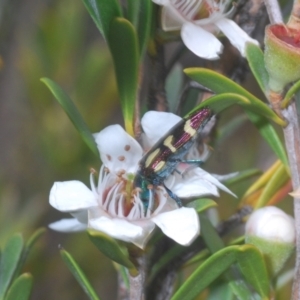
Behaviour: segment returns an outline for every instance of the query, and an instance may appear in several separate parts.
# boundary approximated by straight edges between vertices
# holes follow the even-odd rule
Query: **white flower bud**
[[[276,242],[287,243],[295,243],[295,230],[294,219],[279,208],[273,206],[269,206],[257,210],[251,215],[246,224],[246,235],[249,236],[250,235],[259,237],[263,239]]]
[[[245,233],[245,242],[251,244],[258,248],[264,256],[269,272],[272,277],[276,275],[282,268],[285,264],[287,260],[293,252],[295,247],[295,230],[294,219],[279,208],[271,206],[269,206],[257,210],[251,215],[246,224]]]

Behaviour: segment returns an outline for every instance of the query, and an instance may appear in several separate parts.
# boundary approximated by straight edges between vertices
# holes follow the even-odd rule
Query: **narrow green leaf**
[[[99,156],[97,146],[93,137],[82,117],[73,102],[60,86],[49,78],[42,78],[41,80],[50,90],[55,98],[62,107],[72,122],[84,141],[87,145],[98,158]]]
[[[263,92],[266,93],[268,86],[269,79],[269,75],[265,67],[263,51],[260,48],[260,47],[252,43],[248,43],[246,47],[246,55],[250,68],[258,83]]]
[[[175,64],[171,71],[170,71],[165,83],[166,96],[167,98],[169,107],[171,112],[175,113],[176,111],[180,95],[183,84],[183,77],[182,68],[179,64]]]
[[[226,180],[224,180],[224,183],[227,185],[231,185],[239,183],[250,178],[255,176],[263,174],[262,173],[262,171],[258,169],[249,169],[244,171],[238,172],[237,176],[234,177],[230,179]]]
[[[201,231],[201,235],[204,241],[211,253],[214,253],[224,248],[224,243],[207,217],[203,212],[200,216]]]
[[[83,0],[83,2],[99,30],[106,40],[108,39],[108,34],[111,21],[116,17],[121,17],[122,15],[120,5],[118,1],[116,0],[104,0],[106,1],[100,0]]]
[[[138,28],[139,18],[140,7],[141,1],[131,0],[127,0],[127,18],[132,24],[135,28]]]
[[[46,229],[44,228],[40,228],[35,231],[26,243],[24,248],[16,270],[15,272],[15,276],[18,276],[32,248],[37,241],[46,231]]]
[[[186,267],[187,266],[192,265],[194,264],[199,266],[203,261],[204,260],[208,258],[211,254],[209,250],[206,248],[198,253],[189,260],[188,261],[184,266]]]
[[[183,245],[176,244],[163,254],[157,262],[152,266],[150,271],[150,275],[148,279],[148,282],[151,282],[160,271],[169,263],[175,258],[180,256],[185,250],[186,252],[186,247],[182,246]]]
[[[60,253],[62,258],[75,278],[89,298],[89,299],[94,300],[100,300],[90,283],[83,272],[79,266],[73,258],[67,251],[61,249]]]
[[[195,80],[214,91],[217,94],[226,92],[226,93],[236,93],[242,95],[251,101],[251,105],[247,106],[248,102],[239,102],[246,110],[246,112],[249,118],[259,130],[261,134],[268,143],[277,156],[278,156],[287,167],[288,165],[288,161],[285,152],[284,148],[275,130],[265,117],[270,117],[274,121],[281,125],[284,125],[279,117],[268,107],[262,102],[243,88],[234,82],[222,75],[210,70],[199,68],[191,68],[184,71]],[[250,107],[255,108],[256,113],[254,113],[248,110]],[[206,100],[200,104],[205,107]],[[260,113],[259,111],[260,107],[262,109]],[[263,116],[257,114],[261,114],[265,116]]]
[[[210,107],[213,111],[214,113],[218,113],[235,104],[243,105],[244,104],[250,104],[249,100],[245,97],[237,94],[231,93],[224,93],[222,94],[213,96],[207,99],[197,106],[191,111],[186,115],[186,117],[193,112],[200,109],[201,108],[206,107]]]
[[[247,110],[254,112],[260,115],[270,119],[276,123],[282,126],[286,126],[286,122],[282,119],[270,108],[264,103],[252,94],[239,85],[234,82],[228,78],[214,71],[208,69],[200,68],[189,68],[184,70],[185,73],[194,80],[218,94],[227,93],[231,93],[238,94],[242,96],[247,98],[251,103],[251,105],[245,104],[243,107]],[[243,105],[242,101],[240,104]]]
[[[137,30],[138,39],[139,45],[139,49],[140,57],[142,57],[145,50],[147,46],[149,40],[151,29],[152,14],[152,10],[153,4],[151,0],[140,0],[138,1],[134,0],[130,0],[136,2],[140,2],[139,19]]]
[[[127,269],[124,266],[120,265],[119,266],[119,272],[127,289],[129,290],[130,286],[130,282],[129,281]]]
[[[138,0],[140,1],[132,0],[127,0],[128,15],[128,19],[132,24],[137,32],[139,48],[139,52],[141,59],[143,56],[143,54],[148,42],[150,35],[151,24],[152,18],[152,8],[153,4],[151,0]]]
[[[245,243],[245,236],[243,235],[241,236],[240,236],[236,238],[235,239],[230,241],[228,245],[240,245]]]
[[[270,291],[270,282],[265,262],[263,257],[259,250],[255,247],[251,245],[246,244],[239,247],[239,250],[237,254],[237,260],[241,271],[246,279],[248,283],[250,283],[253,287],[263,299],[267,299]]]
[[[253,184],[248,188],[243,197],[247,197],[253,193],[254,193],[266,185],[267,183],[273,175],[273,174],[282,164],[283,163],[279,160],[278,160],[274,162],[273,165],[268,168]]]
[[[217,205],[217,203],[210,199],[205,198],[201,199],[197,199],[190,202],[185,206],[187,207],[191,207],[195,209],[198,213],[202,212],[212,207],[216,207]]]
[[[256,203],[255,208],[260,208],[265,206],[276,192],[279,190],[282,185],[290,179],[289,175],[288,174],[284,165],[280,165],[278,169],[273,173],[271,178],[270,179],[267,183],[262,193]]]
[[[294,95],[300,90],[300,80],[298,81],[294,84],[293,85],[287,92],[281,104],[282,107],[285,108],[289,105],[290,101],[292,100]]]
[[[285,149],[277,133],[272,124],[270,124],[266,118],[257,115],[248,111],[246,113],[253,124],[257,127],[259,131],[262,136],[266,141],[277,156],[288,169],[289,167],[288,159],[286,154]]]
[[[7,241],[2,252],[0,264],[0,299],[3,299],[8,287],[10,284],[20,259],[23,247],[23,239],[21,234],[15,234]]]
[[[171,299],[174,300],[193,300],[196,296],[225,271],[236,261],[236,255],[238,251],[239,246],[230,246],[219,251],[215,253],[210,257],[199,267],[195,271],[178,290]]]
[[[114,261],[128,268],[129,269],[135,269],[135,267],[129,258],[127,248],[125,247],[120,246],[114,239],[100,232],[91,230],[88,230],[88,233],[89,237],[96,247],[105,255]]]
[[[230,287],[227,283],[218,283],[214,285],[213,286],[209,291],[209,294],[207,298],[207,300],[234,300],[235,298],[235,297]]]
[[[239,279],[233,279],[233,275],[232,278],[229,282],[229,286],[231,290],[236,297],[235,299],[244,300],[261,300],[261,299],[254,296],[253,294],[254,293],[250,291],[245,282]]]
[[[136,30],[129,21],[123,18],[115,18],[111,23],[108,38],[110,48],[114,63],[115,71],[121,103],[125,124],[126,131],[133,136],[133,122],[135,103],[137,94],[138,80],[139,57],[138,50],[138,44]]]
[[[45,235],[46,229],[47,228],[42,227],[38,229],[31,235],[31,236],[26,243],[25,246],[26,251],[28,251],[29,252],[38,240],[44,233]]]
[[[28,300],[30,296],[32,288],[33,283],[33,279],[32,275],[28,273],[23,273],[25,274],[20,275],[13,283],[9,289],[6,298],[5,296],[5,300]]]

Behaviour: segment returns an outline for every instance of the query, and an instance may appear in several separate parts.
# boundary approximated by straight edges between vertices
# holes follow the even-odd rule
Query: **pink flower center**
[[[271,28],[271,30],[275,37],[276,37],[280,40],[292,46],[293,47],[299,48],[300,46],[300,32],[294,29],[290,28],[289,28],[283,25],[273,25]]]
[[[209,17],[214,11],[218,10],[218,7],[213,5],[213,2],[211,1],[193,0],[189,1],[185,0],[174,0],[172,4],[182,16],[184,18],[188,20],[189,21],[194,21],[204,19]]]

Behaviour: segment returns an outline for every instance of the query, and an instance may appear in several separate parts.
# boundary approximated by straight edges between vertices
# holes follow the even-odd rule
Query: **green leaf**
[[[288,159],[286,154],[285,149],[276,131],[272,125],[273,124],[270,124],[266,118],[262,117],[248,111],[247,114],[252,123],[257,127],[259,131],[262,136],[266,141],[277,156],[288,169],[289,167]]]
[[[26,243],[24,248],[16,270],[15,273],[15,275],[19,275],[20,272],[32,248],[37,241],[46,231],[46,229],[44,228],[40,228],[35,231]]]
[[[231,185],[239,183],[250,178],[254,176],[260,175],[262,174],[261,170],[257,169],[250,169],[248,170],[247,170],[239,172],[238,173],[236,176],[227,180],[224,180],[224,183],[227,185]]]
[[[46,84],[46,85],[50,90],[58,102],[62,107],[72,122],[84,141],[87,145],[98,158],[99,156],[97,146],[93,137],[82,117],[73,102],[60,86],[49,78],[42,78],[41,81]]]
[[[232,240],[227,244],[229,245],[240,245],[245,243],[245,236],[243,235],[241,236],[240,236]]]
[[[278,161],[275,161],[272,166],[271,166],[250,186],[245,193],[243,197],[247,197],[253,193],[254,193],[266,185],[267,183],[273,175],[276,170],[282,165],[282,163],[279,159]]]
[[[75,278],[89,298],[89,299],[94,300],[98,300],[101,298],[99,298],[94,290],[83,272],[79,266],[73,258],[67,251],[61,249],[60,253],[62,258]]]
[[[139,18],[140,7],[141,1],[131,0],[127,0],[127,18],[132,24],[135,28],[138,28]]]
[[[5,296],[5,300],[28,300],[30,296],[32,288],[33,283],[33,279],[31,274],[27,273],[24,273],[17,278],[9,289],[6,298]]]
[[[221,300],[219,299],[226,300],[234,300],[235,298],[235,297],[230,287],[227,283],[218,283],[214,285],[213,286],[209,291],[209,294],[207,298],[207,300]]]
[[[200,68],[189,68],[184,70],[185,73],[194,80],[218,94],[227,93],[231,93],[238,94],[247,98],[251,102],[251,106],[246,102],[244,106],[242,102],[240,103],[245,109],[256,113],[260,115],[270,119],[278,124],[282,126],[286,126],[286,122],[278,116],[277,116],[275,112],[264,103],[239,85],[234,82],[228,78],[218,73],[208,69]]]
[[[119,273],[121,276],[126,288],[129,290],[130,286],[130,282],[129,281],[127,269],[125,267],[121,265],[119,265],[119,270],[118,268]]]
[[[224,248],[224,243],[207,217],[203,212],[200,216],[201,231],[201,235],[204,241],[211,253],[214,253]]]
[[[277,192],[284,183],[288,181],[290,177],[289,176],[284,165],[280,165],[278,169],[272,174],[272,176],[267,183],[260,196],[256,203],[255,208],[260,208],[265,206],[276,192]]]
[[[171,299],[174,300],[192,300],[211,283],[217,278],[233,264],[236,260],[236,254],[238,251],[239,246],[230,246],[219,251],[215,253],[210,257],[199,267],[195,271],[178,290]]]
[[[168,76],[165,83],[166,96],[168,101],[169,107],[171,112],[175,113],[176,111],[181,90],[183,83],[183,77],[182,68],[179,64],[175,64]]]
[[[281,107],[286,108],[289,104],[291,100],[292,100],[294,95],[300,90],[300,80],[296,82],[287,92],[281,104]]]
[[[141,58],[147,46],[149,39],[151,30],[152,12],[153,4],[151,0],[141,0],[137,1],[135,0],[131,0],[136,2],[140,2],[139,19],[139,21],[137,29],[140,57],[141,55]]]
[[[122,15],[120,5],[118,1],[116,0],[83,0],[83,2],[99,30],[106,40],[108,39],[108,34],[111,21],[116,17],[121,17]]]
[[[153,5],[151,0],[138,0],[140,1],[132,0],[127,0],[128,14],[128,19],[133,25],[137,32],[138,38],[139,48],[140,58],[143,54],[148,42],[150,34],[152,15],[152,5]]]
[[[235,299],[244,300],[261,300],[261,299],[254,296],[253,294],[254,293],[250,291],[245,282],[239,279],[234,279],[233,275],[232,277],[231,275],[231,280],[229,276],[228,275],[229,285],[229,286],[232,291],[236,297]]]
[[[247,106],[248,103],[244,102],[238,103],[241,105],[247,110],[251,107],[255,109],[255,113],[246,110],[246,112],[249,118],[254,124],[268,143],[277,156],[279,157],[286,166],[288,166],[288,161],[285,152],[284,148],[276,132],[273,127],[268,121],[265,117],[268,117],[279,124],[284,126],[284,121],[279,118],[271,109],[258,99],[243,88],[234,82],[222,75],[210,70],[199,68],[191,68],[184,70],[190,77],[204,85],[212,90],[217,94],[226,92],[235,93],[242,95],[251,101],[251,105]],[[206,101],[212,98],[212,97],[201,103],[202,106],[205,106]],[[256,114],[261,114],[264,116],[259,116]],[[259,112],[261,106],[261,112]]]
[[[129,269],[135,269],[135,267],[129,258],[127,248],[125,247],[120,246],[115,240],[101,232],[90,230],[88,230],[88,233],[89,237],[96,247],[105,255],[114,261],[128,268]]]
[[[260,47],[252,43],[248,43],[246,46],[246,55],[250,68],[258,83],[263,92],[266,93],[267,89],[268,89],[269,75],[265,67],[263,51],[260,48]]]
[[[125,124],[126,132],[134,136],[133,125],[133,121],[135,105],[137,95],[138,79],[139,58],[138,49],[138,44],[136,30],[129,21],[123,18],[115,18],[111,23],[108,39],[110,48],[114,63],[115,71],[121,103]]]
[[[9,286],[17,268],[21,255],[23,247],[23,239],[21,234],[15,234],[6,243],[2,252],[0,264],[0,299],[3,299],[8,287]]]
[[[31,236],[28,240],[25,245],[25,249],[23,250],[26,250],[28,252],[30,251],[40,237],[44,234],[45,234],[46,230],[47,229],[43,227],[38,229],[31,235]]]
[[[187,117],[193,112],[205,107],[210,107],[213,111],[214,113],[218,113],[231,106],[235,104],[240,104],[238,105],[246,104],[250,104],[249,100],[247,98],[237,94],[231,93],[224,93],[222,94],[213,96],[207,99],[197,106],[184,117]]]
[[[216,207],[217,205],[217,203],[210,199],[205,198],[201,199],[197,199],[190,202],[185,206],[187,207],[191,207],[195,209],[198,213],[202,212],[212,207]]]
[[[156,263],[152,266],[150,271],[150,275],[148,279],[148,282],[151,282],[160,271],[169,263],[175,258],[180,256],[185,250],[186,252],[186,247],[182,246],[183,245],[176,244],[165,252],[164,253]]]
[[[246,244],[239,247],[239,250],[237,254],[237,260],[241,271],[246,279],[248,283],[250,283],[253,287],[263,299],[268,299],[270,288],[270,282],[265,262],[263,257],[259,250],[255,247],[251,245]]]

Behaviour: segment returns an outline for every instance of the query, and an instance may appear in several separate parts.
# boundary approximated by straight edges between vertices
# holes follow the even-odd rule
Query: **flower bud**
[[[295,232],[294,219],[277,207],[269,206],[257,210],[251,215],[246,224],[245,233],[245,237],[246,243],[253,244],[261,251],[265,258],[270,275],[276,275],[281,269],[294,250],[295,244]]]
[[[281,92],[287,84],[300,79],[300,31],[286,26],[282,24],[274,24],[266,27],[265,34],[265,55],[264,53],[265,66],[269,74],[269,88],[275,92]]]

